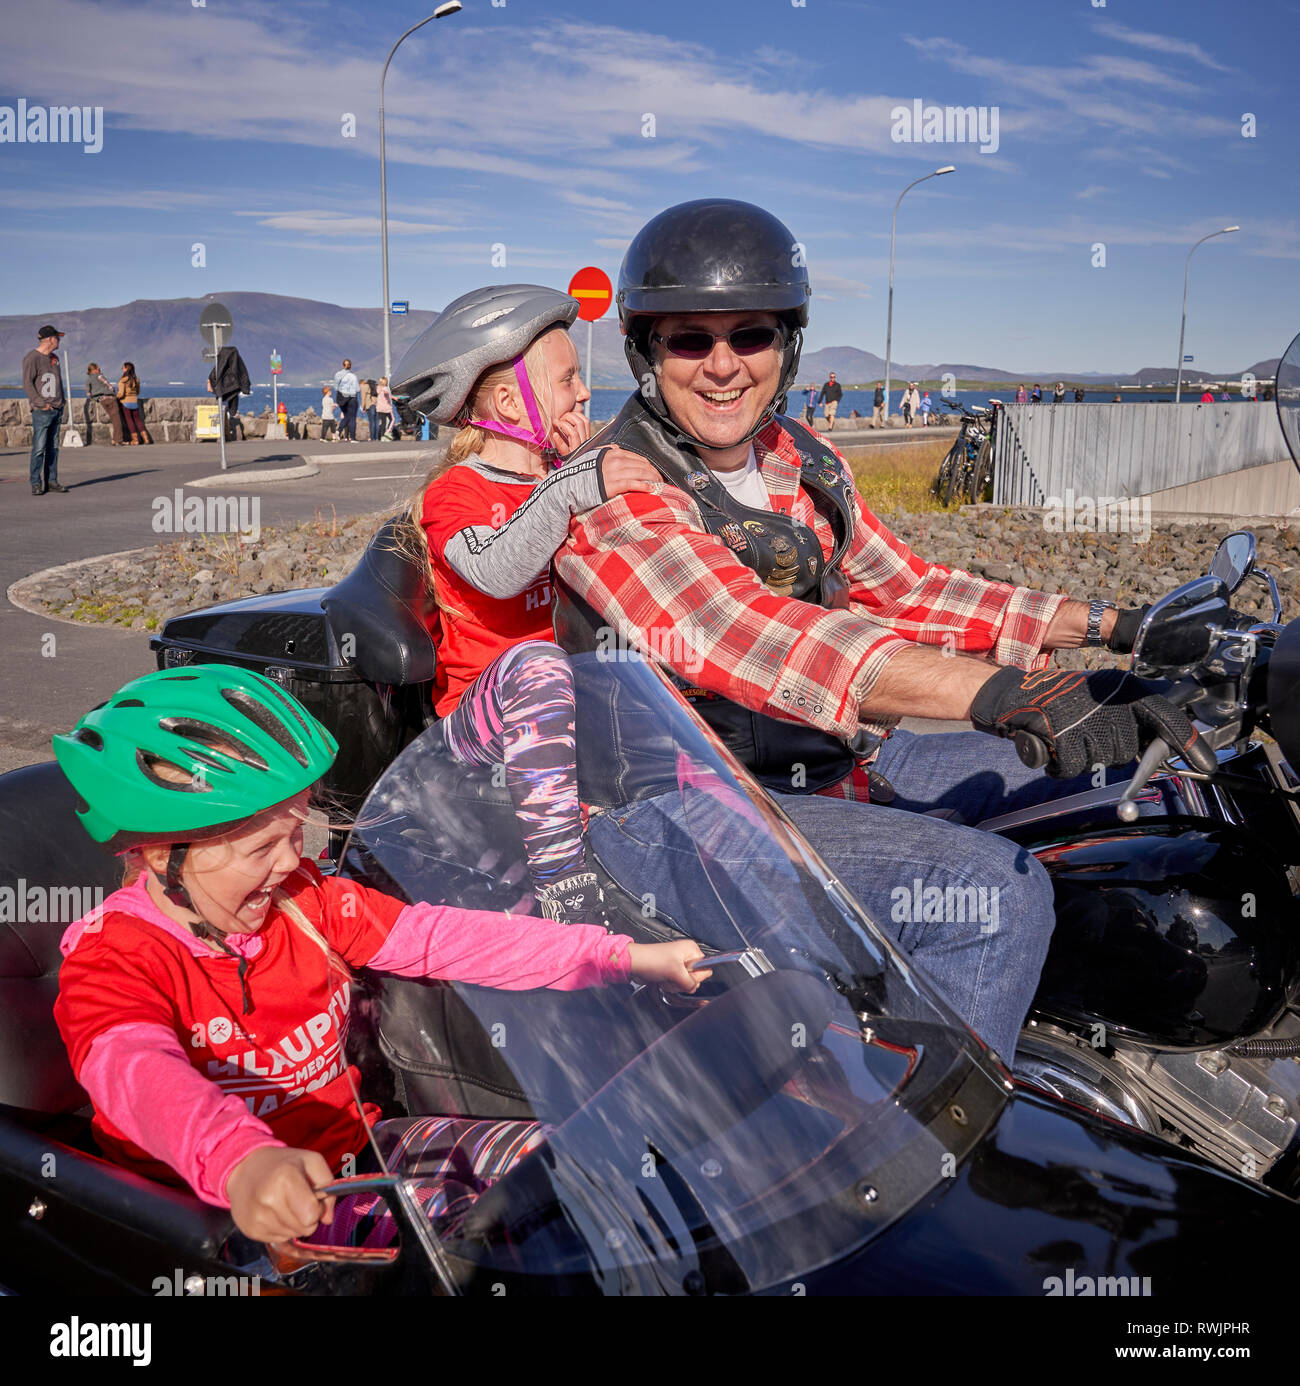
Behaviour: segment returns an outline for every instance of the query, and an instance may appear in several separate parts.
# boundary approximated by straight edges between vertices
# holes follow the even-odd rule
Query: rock
[[[1008,564],[997,562],[986,564],[983,569],[984,575],[988,580],[998,582],[1012,582],[1012,569]]]
[[[205,568],[194,573],[190,580],[195,584],[210,583],[214,576],[213,570]]]

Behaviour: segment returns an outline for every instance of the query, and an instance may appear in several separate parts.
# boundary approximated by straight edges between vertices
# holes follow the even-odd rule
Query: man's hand
[[[227,1179],[226,1192],[236,1226],[250,1239],[263,1242],[287,1240],[312,1234],[320,1222],[331,1223],[335,1199],[331,1196],[322,1200],[314,1190],[334,1181],[332,1173],[325,1159],[315,1151],[266,1145],[255,1150],[238,1163]]]
[[[977,729],[1008,738],[1018,730],[1029,731],[1047,743],[1051,758],[1046,773],[1055,778],[1071,779],[1096,765],[1115,766],[1128,764],[1157,736],[1183,754],[1197,739],[1196,731],[1182,710],[1129,674],[1114,669],[1088,674],[1077,671],[1046,670],[1028,673],[1016,668],[1003,668],[978,690],[971,705],[971,722]]]

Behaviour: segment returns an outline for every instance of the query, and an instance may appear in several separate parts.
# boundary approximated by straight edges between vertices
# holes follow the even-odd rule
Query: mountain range
[[[95,360],[109,377],[115,380],[124,361],[131,360],[147,389],[177,382],[202,389],[209,368],[198,326],[200,312],[214,299],[229,307],[234,326],[231,340],[241,351],[253,383],[269,379],[269,353],[278,349],[283,361],[282,385],[317,385],[332,378],[346,355],[359,376],[378,378],[383,369],[382,318],[377,308],[352,308],[308,299],[253,292],[231,292],[199,298],[138,300],[116,307],[87,309],[41,317],[0,315],[0,381],[17,383],[21,359],[36,343],[36,329],[47,321],[68,334],[61,346],[75,386],[82,381],[88,361]],[[1057,380],[1149,384],[1172,379],[1172,367],[1148,367],[1134,374],[1083,373],[1063,370],[1013,371],[966,363],[894,363],[891,368],[892,381],[935,380],[950,372],[960,380],[1050,382]],[[590,384],[620,388],[630,381],[616,317],[612,312],[594,325],[591,368],[587,370],[587,329],[578,322],[572,331]],[[884,358],[853,346],[834,346],[803,354],[799,381],[823,381],[832,370],[845,385],[871,382],[884,377]],[[434,311],[412,309],[408,314],[391,316],[391,353],[396,368],[406,348],[437,317]],[[1278,361],[1274,358],[1246,368],[1259,379],[1272,378]],[[1224,378],[1188,369],[1185,382]]]

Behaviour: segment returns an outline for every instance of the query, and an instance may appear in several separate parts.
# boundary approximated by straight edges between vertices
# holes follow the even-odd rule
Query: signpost
[[[211,359],[214,363],[214,376],[220,349],[228,344],[233,330],[233,318],[227,307],[219,302],[211,302],[202,310],[199,322],[200,335],[207,345],[204,352],[204,359]],[[227,470],[225,442],[225,413],[224,402],[214,387],[214,392],[217,396],[219,426],[218,431],[221,453],[221,470]]]
[[[277,349],[272,349],[270,357],[270,371],[272,375],[273,395],[273,405],[271,418],[267,426],[265,437],[269,439],[277,439],[287,437],[287,433],[279,422],[278,399],[278,379],[282,373],[282,359]]]
[[[579,302],[579,318],[588,323],[587,354],[585,377],[588,388],[592,388],[591,376],[594,322],[605,314],[612,302],[613,290],[609,277],[599,267],[589,266],[578,270],[570,281],[567,292]],[[589,404],[588,417],[592,416]]]

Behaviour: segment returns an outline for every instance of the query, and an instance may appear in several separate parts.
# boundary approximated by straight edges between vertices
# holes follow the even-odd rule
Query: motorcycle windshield
[[[858,907],[797,832],[654,667],[634,657],[614,662],[589,654],[573,658],[580,788],[591,809],[589,849],[608,873],[605,904],[615,931],[641,941],[688,936],[719,961],[694,995],[634,982],[575,991],[503,991],[460,983],[397,983],[422,989],[416,1033],[429,1043],[422,1071],[471,1074],[496,1077],[491,1090],[522,1093],[545,1139],[460,1213],[436,1225],[439,1253],[462,1287],[556,1284],[596,1293],[737,1293],[797,1284],[799,1277],[853,1253],[946,1179],[996,1117],[1006,1096],[1003,1081],[961,1021]],[[508,911],[512,928],[527,930],[533,897],[514,811],[491,769],[467,771],[450,757],[436,726],[408,747],[377,784],[351,836],[343,870],[407,899]],[[377,1051],[413,1068],[410,1040],[383,1034]],[[398,1160],[393,1173],[420,1174]],[[382,1089],[386,1074],[366,1073]]]
[[[1285,441],[1295,466],[1300,471],[1300,333],[1292,341],[1279,363],[1275,387],[1277,412]]]

